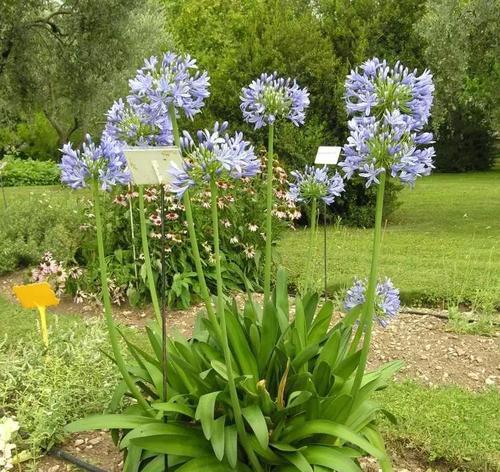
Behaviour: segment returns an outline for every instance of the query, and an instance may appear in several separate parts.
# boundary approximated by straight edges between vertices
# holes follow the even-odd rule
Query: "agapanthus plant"
[[[300,88],[295,80],[280,78],[276,72],[270,74],[264,73],[247,87],[243,88],[241,94],[241,108],[245,121],[254,125],[256,129],[268,125],[268,154],[266,208],[266,243],[264,277],[264,296],[265,300],[269,299],[271,282],[272,236],[272,219],[273,197],[272,181],[273,177],[273,160],[274,126],[275,122],[281,119],[287,119],[297,126],[303,124],[305,120],[305,111],[309,105],[309,92],[304,88]]]
[[[416,71],[411,72],[398,61],[392,69],[384,62],[376,58],[364,62],[360,70],[351,71],[346,80],[346,109],[352,117],[348,123],[350,135],[344,148],[345,160],[340,164],[349,179],[355,172],[367,179],[366,186],[379,183],[378,176],[383,172],[389,173],[405,184],[413,185],[418,176],[429,175],[433,167],[434,148],[426,146],[434,141],[432,134],[423,130],[428,121],[432,104],[434,87],[431,74],[427,69],[419,76]]]
[[[227,121],[220,124],[216,122],[212,130],[205,129],[197,132],[197,143],[188,132],[184,131],[181,144],[185,157],[182,168],[172,167],[171,172],[173,179],[171,185],[172,191],[181,199],[188,188],[192,188],[203,183],[207,185],[213,179],[237,179],[254,177],[260,170],[260,161],[255,155],[253,146],[243,139],[243,134],[238,132],[231,136],[226,132],[228,125]]]
[[[115,361],[131,394],[146,411],[150,410],[149,406],[128,371],[119,345],[118,332],[113,319],[108,281],[107,267],[104,250],[103,227],[102,214],[99,189],[108,190],[118,184],[124,184],[130,182],[130,176],[119,144],[104,136],[99,146],[94,143],[88,134],[81,150],[74,150],[68,142],[61,150],[63,154],[61,165],[61,181],[75,189],[90,186],[92,190],[96,227],[98,256],[99,260],[102,294],[105,318]]]
[[[172,105],[179,114],[180,110],[190,119],[200,112],[205,100],[209,95],[209,78],[206,72],[200,73],[195,60],[188,55],[183,56],[170,52],[166,52],[161,60],[154,56],[145,61],[144,67],[138,70],[136,76],[129,81],[131,93],[128,97],[128,102],[132,105],[139,108],[152,117],[165,117],[169,115],[170,108]]]
[[[61,151],[63,155],[60,166],[61,172],[61,181],[74,189],[83,188],[88,186],[90,182],[98,182],[100,186],[103,190],[110,190],[114,185],[121,184],[127,184],[130,180],[130,174],[127,168],[127,164],[119,144],[104,136],[99,145],[97,145],[93,142],[91,136],[87,135],[81,149],[73,149],[70,143],[65,144]]]
[[[149,113],[142,107],[126,103],[121,98],[112,105],[107,114],[107,121],[104,133],[112,139],[120,143],[127,145],[140,146],[169,145],[173,145],[173,135],[172,124],[168,115],[154,115]]]
[[[350,135],[344,148],[345,160],[340,164],[349,179],[355,172],[365,178],[367,187],[373,184],[378,184],[377,193],[374,237],[371,268],[358,333],[363,332],[364,336],[359,365],[352,388],[353,404],[358,401],[358,395],[366,366],[371,338],[373,318],[376,314],[377,278],[381,241],[384,192],[387,175],[398,178],[403,183],[413,185],[418,176],[429,175],[433,167],[434,148],[426,146],[432,143],[433,135],[423,131],[430,117],[434,87],[431,73],[426,70],[419,76],[416,71],[411,72],[398,61],[392,69],[385,62],[373,57],[347,76],[345,97],[347,111],[352,117],[349,122]]]
[[[288,196],[293,202],[299,202],[310,203],[310,238],[309,251],[314,254],[314,243],[316,230],[317,210],[317,206],[318,200],[323,200],[326,206],[332,204],[336,198],[345,190],[343,177],[337,172],[330,177],[326,165],[321,168],[307,165],[303,172],[297,171],[293,171],[291,174],[295,181],[290,184]],[[306,260],[306,290],[311,289],[311,254],[309,254]]]
[[[399,311],[400,307],[399,289],[397,289],[389,278],[385,278],[384,282],[379,282],[376,287],[375,308],[375,318],[382,327],[386,327],[391,320],[395,318]],[[354,283],[352,287],[347,290],[346,297],[344,301],[344,307],[347,311],[351,311],[356,307],[362,305],[366,300],[367,281],[358,279]]]
[[[326,165],[322,167],[318,167],[306,165],[304,172],[296,171],[292,171],[291,174],[295,181],[290,184],[289,197],[296,202],[310,202],[313,200],[322,200],[328,205],[332,204],[336,198],[345,190],[343,177],[337,172],[330,176]]]
[[[243,139],[242,133],[236,133],[232,136],[225,132],[228,126],[227,121],[220,125],[217,121],[212,130],[197,131],[197,143],[188,132],[184,132],[181,144],[186,158],[182,169],[174,168],[171,171],[173,178],[171,185],[172,190],[180,199],[188,189],[201,184],[210,188],[210,204],[212,219],[213,242],[217,285],[217,319],[211,318],[221,343],[226,370],[231,404],[234,412],[236,429],[249,460],[256,470],[260,470],[257,457],[247,438],[232,365],[232,359],[229,343],[223,288],[219,231],[219,195],[218,182],[221,178],[226,179],[237,179],[254,177],[260,170],[260,161],[255,155],[253,147]]]

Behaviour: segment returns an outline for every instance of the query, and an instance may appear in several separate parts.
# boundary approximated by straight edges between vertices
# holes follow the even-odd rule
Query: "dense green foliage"
[[[437,140],[436,146],[437,154],[436,163],[439,169],[452,171],[484,170],[492,167],[494,156],[494,146],[493,131],[500,126],[500,61],[500,44],[498,40],[500,33],[500,0],[471,0],[462,2],[457,0],[440,0],[428,2],[426,12],[417,25],[417,30],[425,41],[425,47],[422,52],[427,66],[433,71],[436,85],[436,100],[433,113],[433,125]]]
[[[104,114],[114,99],[126,89],[126,78],[140,65],[143,57],[155,52],[168,42],[167,37],[158,33],[163,27],[163,12],[157,2],[149,1],[139,3],[132,0],[38,1],[12,0],[2,5],[2,19],[0,23],[0,125],[19,135],[18,123],[32,123],[36,114],[42,114],[51,126],[48,137],[52,140],[52,155],[57,154],[56,149],[70,139],[77,142],[87,132],[102,128]],[[16,144],[17,136],[11,144]]]
[[[406,188],[401,194],[401,205],[389,220],[384,230],[383,240],[384,250],[381,257],[381,275],[390,275],[395,284],[401,291],[402,298],[408,304],[447,302],[453,305],[468,301],[479,310],[491,311],[493,303],[500,307],[500,248],[498,244],[498,236],[500,229],[498,210],[500,203],[500,171],[454,175],[438,174],[427,177],[418,182],[414,191]],[[332,290],[350,286],[354,277],[364,277],[369,269],[372,235],[370,230],[338,227],[329,227],[327,235],[328,281]],[[303,257],[309,238],[308,231],[301,230],[288,233],[279,244],[279,251],[283,265],[290,269],[291,281],[298,282],[303,272]],[[322,265],[322,227],[318,236],[320,250],[316,255],[317,264]],[[318,287],[323,285],[322,277],[318,277]]]
[[[110,393],[101,394],[100,386],[109,380],[111,366],[95,348],[101,347],[106,348],[106,342],[95,329],[102,325],[66,315],[49,315],[50,340],[56,344],[57,359],[53,359],[50,369],[43,368],[36,371],[15,368],[22,363],[23,356],[30,351],[33,365],[37,366],[44,359],[38,350],[41,342],[37,330],[34,312],[22,310],[0,298],[0,324],[4,338],[0,350],[0,364],[8,360],[10,369],[0,369],[0,376],[12,371],[12,377],[0,386],[0,393],[2,404],[9,404],[18,398],[18,392],[10,389],[14,380],[28,379],[27,385],[33,386],[32,380],[39,385],[51,385],[47,391],[55,393],[50,416],[42,416],[41,397],[37,395],[38,387],[26,390],[26,401],[19,401],[9,413],[14,413],[21,419],[22,433],[28,430],[24,423],[35,424],[34,434],[29,436],[22,445],[34,450],[45,444],[53,443],[63,436],[63,426],[73,419],[107,409]],[[476,394],[455,388],[428,388],[415,383],[391,384],[375,398],[401,421],[394,425],[388,421],[381,422],[381,429],[396,447],[400,441],[412,444],[432,458],[438,457],[455,466],[471,464],[472,470],[484,470],[488,461],[492,461],[498,449],[498,434],[492,434],[497,426],[494,422],[499,406],[499,395],[495,392]],[[54,378],[52,367],[69,358],[76,362],[75,369],[89,369],[85,385],[76,384],[79,391],[73,392],[74,379],[68,385],[64,382],[69,378],[64,371],[73,367],[69,364],[62,365]],[[148,343],[147,336],[135,333],[133,341],[144,348]],[[68,339],[82,350],[77,354],[67,343]],[[73,393],[79,402],[75,404],[67,395]],[[95,361],[80,364],[79,358]],[[4,398],[8,390],[9,394],[8,403]],[[65,407],[68,400],[71,408]],[[59,386],[65,390],[59,392]],[[27,346],[27,340],[32,347]]]
[[[10,156],[5,156],[0,162],[0,166],[2,163],[6,165],[0,171],[0,184],[6,187],[11,186],[34,186],[55,185],[60,182],[60,172],[58,166],[51,161],[39,161],[30,159],[26,160],[17,159]]]
[[[7,206],[4,205],[3,198],[0,202],[0,267],[0,274],[21,268],[33,266],[39,262],[44,252],[51,251],[58,260],[71,261],[81,242],[80,226],[83,222],[83,215],[78,201],[74,195],[60,188],[28,188],[18,191],[16,187],[5,191]]]
[[[22,449],[27,449],[35,459],[41,448],[49,448],[63,437],[63,427],[71,418],[76,419],[90,412],[102,412],[109,401],[109,390],[117,386],[117,380],[113,365],[100,350],[107,350],[107,338],[102,323],[95,320],[87,321],[65,316],[59,321],[56,316],[49,316],[50,342],[50,353],[44,355],[40,337],[36,325],[36,313],[30,310],[21,310],[0,297],[0,321],[3,337],[0,346],[0,415],[15,415],[21,426],[21,438],[15,442]]]
[[[366,374],[358,402],[351,395],[351,389],[360,354],[350,339],[357,313],[353,313],[331,328],[334,304],[329,301],[320,306],[318,296],[312,293],[295,299],[294,317],[289,302],[286,272],[279,269],[273,299],[263,307],[254,302],[251,293],[244,309],[239,309],[235,301],[225,306],[229,341],[236,379],[237,393],[250,443],[261,465],[261,471],[312,471],[315,464],[339,472],[360,472],[358,458],[367,455],[375,457],[384,471],[391,470],[381,437],[376,428],[376,419],[381,407],[369,400],[373,393],[385,387],[388,380],[401,365],[397,360]],[[161,338],[159,326],[153,322],[147,329],[153,355],[137,347],[125,337],[132,361],[127,367],[148,401],[147,408],[138,403],[120,410],[120,402],[129,390],[124,383],[120,384],[113,398],[116,413],[85,418],[68,425],[68,432],[112,427],[117,444],[127,452],[123,470],[164,471],[164,454],[168,454],[169,464],[173,470],[199,470],[202,466],[206,471],[256,470],[246,455],[245,442],[240,429],[235,423],[235,413],[228,389],[228,370],[224,362],[223,345],[218,322],[200,314],[192,338],[188,340],[179,335],[169,337],[167,344],[167,386],[163,384]]]

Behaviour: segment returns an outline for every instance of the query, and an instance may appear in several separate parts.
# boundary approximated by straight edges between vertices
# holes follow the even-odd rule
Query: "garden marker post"
[[[264,303],[268,302],[270,298],[271,288],[271,277],[272,255],[272,218],[273,196],[273,156],[274,134],[274,124],[269,124],[267,164],[266,204],[266,235],[264,281]]]
[[[45,282],[37,283],[18,286],[14,286],[13,290],[22,307],[25,308],[37,308],[40,319],[40,329],[42,340],[46,348],[48,348],[49,342],[46,315],[46,308],[49,306],[53,306],[59,304],[59,300],[49,284]]]
[[[340,155],[341,147],[335,146],[319,146],[315,159],[315,165],[336,165]],[[324,296],[326,301],[327,295],[327,230],[326,226],[327,216],[327,205],[324,201],[323,210],[323,250],[324,272]]]

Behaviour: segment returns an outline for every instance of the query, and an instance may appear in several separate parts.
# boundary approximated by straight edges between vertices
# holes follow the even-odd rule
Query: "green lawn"
[[[500,169],[491,172],[459,174],[435,174],[429,177],[419,179],[415,188],[403,190],[400,197],[402,204],[388,222],[384,231],[380,273],[384,276],[390,276],[401,291],[404,299],[411,302],[470,301],[483,305],[500,301]],[[350,284],[354,276],[365,277],[369,270],[372,239],[372,230],[330,227],[327,232],[328,268],[328,283],[332,289]],[[279,246],[282,264],[290,270],[292,280],[298,281],[303,271],[305,257],[310,255],[308,230],[289,231]],[[317,253],[318,286],[322,285],[322,261]],[[322,231],[318,236],[318,248],[322,249]]]

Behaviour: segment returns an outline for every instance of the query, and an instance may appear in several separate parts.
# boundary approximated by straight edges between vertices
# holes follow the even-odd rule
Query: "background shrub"
[[[458,105],[456,109],[450,112],[447,120],[442,122],[437,130],[438,138],[436,144],[436,159],[435,164],[438,169],[443,171],[460,172],[478,170],[487,170],[491,168],[495,159],[495,138],[483,111],[473,103]]]
[[[48,189],[44,192],[30,192],[27,199],[25,191],[22,198],[15,197],[16,193],[9,193],[8,206],[0,205],[0,263],[0,274],[36,264],[47,250],[52,252],[57,260],[71,261],[82,240],[82,234],[80,228],[84,218],[79,201],[74,193],[52,189]]]
[[[0,171],[1,184],[6,187],[13,186],[17,186],[52,185],[59,184],[60,180],[60,171],[56,163],[49,161],[38,161],[30,159],[24,160],[10,156],[6,156],[1,162],[5,162],[6,166]]]

